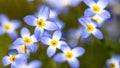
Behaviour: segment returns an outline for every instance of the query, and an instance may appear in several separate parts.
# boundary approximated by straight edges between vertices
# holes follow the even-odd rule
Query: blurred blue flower
[[[106,18],[110,18],[110,13],[106,10],[103,9],[109,4],[109,0],[98,0],[96,3],[95,0],[83,0],[86,5],[90,7],[91,8],[86,9],[84,13],[85,16],[90,16],[90,17],[96,14],[97,14]]]
[[[0,35],[7,33],[10,37],[14,39],[17,38],[17,32],[15,30],[21,26],[21,23],[17,20],[15,20],[9,21],[9,19],[7,18],[8,17],[2,14],[0,16]]]
[[[93,21],[90,19],[86,17],[81,17],[83,18],[79,18],[79,21],[83,27],[81,28],[80,33],[80,38],[88,38],[92,33],[96,38],[100,39],[103,39],[103,35],[101,31],[98,29],[97,28],[97,24]]]
[[[71,67],[72,68],[79,68],[79,60],[76,58],[83,55],[85,51],[82,47],[77,47],[71,50],[68,46],[63,46],[62,49],[63,53],[60,53],[56,55],[55,54],[54,61],[59,62],[63,62],[68,61],[68,63]]]
[[[9,48],[11,49],[15,49],[19,52],[17,53],[21,53],[30,54],[30,52],[26,47],[26,45],[21,45],[15,46],[17,45],[13,45]],[[37,50],[36,48],[35,50]]]
[[[106,64],[107,68],[120,68],[120,55],[115,55],[113,56],[109,59],[107,60]]]
[[[40,61],[36,60],[35,60],[33,61],[32,61],[28,64],[27,62],[23,62],[17,65],[15,68],[41,68],[42,63]]]
[[[61,49],[61,45],[67,45],[67,43],[63,41],[60,40],[62,35],[61,32],[62,31],[57,30],[59,31],[55,31],[53,34],[52,38],[48,36],[47,38],[47,36],[45,37],[46,36],[42,37],[41,42],[46,45],[50,45],[49,46],[47,50],[47,53],[48,57],[52,57],[56,52],[56,48]]]
[[[14,53],[15,51],[14,50],[9,50],[9,51],[12,51],[12,52],[10,52],[11,54],[9,54],[9,56],[5,56],[2,58],[2,62],[4,66],[7,66],[8,65],[11,64],[11,68],[15,68],[16,65],[16,63],[26,62],[27,59],[28,59],[29,56],[27,54],[16,54],[16,53]],[[12,53],[13,52],[13,53]]]
[[[36,15],[37,16],[29,15],[24,17],[24,21],[29,25],[32,26],[36,26],[35,31],[34,29],[35,37],[39,40],[42,35],[43,35],[44,31],[44,29],[52,31],[55,30],[59,29],[58,28],[58,27],[54,22],[46,20],[49,18],[50,13],[50,9],[46,6],[42,6],[39,11]]]
[[[37,49],[37,44],[34,44],[38,41],[37,40],[34,35],[34,34],[30,36],[30,31],[26,28],[22,28],[21,31],[21,37],[23,38],[17,38],[13,43],[14,46],[20,46],[25,45],[27,49],[31,52],[35,52]]]
[[[76,6],[81,3],[82,0],[47,0],[46,2],[55,9],[58,10],[64,10],[71,6],[74,6],[72,7]]]

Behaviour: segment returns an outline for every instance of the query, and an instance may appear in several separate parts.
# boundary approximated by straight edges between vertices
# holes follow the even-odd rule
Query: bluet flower
[[[120,56],[114,55],[112,58],[108,59],[106,63],[107,67],[108,68],[120,68]]]
[[[28,58],[29,56],[25,54],[17,54],[15,50],[8,50],[13,52],[8,52],[12,54],[9,54],[9,56],[5,56],[2,58],[2,62],[4,66],[6,66],[10,64],[11,64],[11,68],[15,68],[16,64],[16,63],[25,62]]]
[[[109,18],[110,18],[110,13],[106,10],[103,9],[109,4],[109,0],[98,0],[96,3],[95,0],[83,0],[86,5],[90,7],[91,8],[86,9],[84,13],[85,16],[90,16],[90,17],[96,14],[97,14],[104,17]]]
[[[15,30],[21,26],[20,22],[17,20],[15,20],[9,21],[8,17],[2,14],[0,16],[0,26],[1,24],[0,29],[0,35],[7,33],[10,37],[14,39],[17,38],[17,32]]]
[[[61,31],[57,30],[59,31],[55,31],[53,34],[52,38],[48,36],[47,38],[47,36],[42,38],[41,41],[43,44],[48,45],[49,45],[48,50],[47,48],[47,53],[48,57],[52,57],[56,52],[57,47],[59,49],[61,49],[61,45],[67,45],[67,43],[63,41],[59,40],[61,39],[61,34],[62,36]]]
[[[103,39],[103,34],[102,33],[97,27],[96,23],[90,19],[86,17],[81,17],[83,18],[79,18],[79,21],[83,27],[80,29],[80,37],[83,38],[88,38],[92,33],[96,38],[100,39]]]
[[[21,37],[23,38],[17,38],[13,43],[13,45],[18,46],[20,46],[25,45],[27,49],[31,52],[35,52],[37,48],[37,43],[36,45],[37,40],[34,35],[35,34],[31,35],[30,36],[30,31],[26,28],[22,28],[21,31]]]
[[[68,63],[71,67],[72,68],[79,68],[79,60],[76,58],[83,55],[85,51],[83,48],[79,47],[78,47],[71,49],[67,46],[66,48],[66,46],[64,47],[63,45],[62,49],[63,53],[60,53],[56,55],[55,54],[54,61],[59,62],[63,62],[68,61]]]
[[[35,26],[36,27],[34,31],[35,37],[39,40],[42,35],[43,35],[44,31],[44,29],[52,31],[55,30],[59,29],[58,28],[58,27],[54,22],[50,21],[47,20],[49,16],[50,12],[50,9],[46,6],[42,6],[36,16],[30,15],[24,17],[24,21],[29,25],[31,26]]]

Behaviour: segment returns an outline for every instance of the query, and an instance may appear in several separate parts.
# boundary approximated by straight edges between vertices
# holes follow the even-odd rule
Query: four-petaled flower
[[[10,21],[9,20],[5,15],[1,14],[0,17],[0,26],[1,24],[0,29],[0,35],[7,33],[8,33],[9,36],[14,39],[17,38],[17,32],[15,30],[20,27],[21,24],[20,23],[18,20],[14,20]]]
[[[39,41],[44,32],[44,29],[52,31],[55,30],[59,29],[58,28],[58,27],[54,22],[50,21],[47,20],[50,14],[50,9],[46,6],[42,6],[37,14],[39,14],[37,16],[29,15],[24,17],[24,21],[29,25],[32,26],[36,26],[34,33],[36,38],[37,38]]]
[[[67,45],[67,43],[63,41],[59,40],[61,39],[61,34],[62,36],[61,31],[57,30],[59,31],[55,31],[53,34],[52,39],[49,35],[49,37],[47,36],[42,38],[41,41],[43,43],[50,46],[48,47],[47,52],[48,57],[50,57],[54,55],[56,51],[56,48],[61,49],[61,45]]]
[[[101,31],[98,29],[97,28],[97,24],[93,21],[90,19],[86,17],[81,17],[83,18],[79,18],[79,21],[82,25],[83,26],[80,31],[80,37],[82,38],[86,38],[90,36],[90,34],[93,34],[96,38],[101,39],[103,39],[103,35]]]
[[[109,1],[110,0],[98,0],[96,3],[95,0],[83,0],[85,4],[89,6],[91,8],[86,9],[84,13],[85,16],[91,16],[89,17],[96,15],[97,14],[105,18],[110,18],[110,13],[106,10],[103,9],[108,5]]]
[[[21,37],[23,38],[17,38],[13,43],[14,46],[20,46],[25,45],[27,49],[31,52],[35,52],[37,49],[37,45],[35,44],[37,41],[37,40],[34,35],[34,34],[30,36],[30,31],[26,28],[22,28],[21,31]],[[25,49],[24,48],[24,50],[25,50]]]
[[[55,54],[54,61],[59,62],[69,61],[68,62],[68,63],[71,67],[72,68],[79,68],[79,60],[76,58],[83,55],[85,51],[83,48],[79,47],[73,48],[72,50],[67,46],[62,46],[62,49],[63,53],[60,53],[56,55]]]

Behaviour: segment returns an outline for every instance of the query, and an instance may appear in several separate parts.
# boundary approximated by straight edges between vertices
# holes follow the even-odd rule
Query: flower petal
[[[97,29],[92,33],[96,38],[101,39],[103,39],[103,35],[101,31]]]
[[[49,46],[47,50],[47,55],[48,57],[52,57],[56,52],[56,48],[51,46]]]
[[[8,17],[6,15],[2,14],[0,14],[0,23],[2,24],[9,21]]]
[[[0,28],[0,35],[1,35],[5,34],[5,30],[1,27]]]
[[[72,52],[74,53],[75,57],[78,57],[84,54],[85,51],[84,48],[80,47],[77,47],[73,49]]]
[[[4,66],[6,66],[10,64],[11,62],[8,60],[10,59],[9,56],[6,56],[2,58],[3,67]]]
[[[59,28],[56,23],[50,21],[46,21],[46,24],[45,29],[48,30],[53,30],[51,31],[55,30],[58,30]]]
[[[58,53],[60,54],[55,55],[54,60],[56,62],[62,62],[66,61],[66,59],[63,53]]]
[[[86,5],[90,7],[95,4],[95,1],[93,0],[83,0],[83,1]]]
[[[25,36],[30,36],[30,31],[26,28],[25,27],[21,29],[21,35],[23,39]]]
[[[82,26],[86,27],[87,22],[85,17],[82,17],[78,19],[80,24],[82,24]]]
[[[16,31],[12,31],[14,32],[10,32],[8,33],[11,38],[16,39],[17,37],[18,36]]]
[[[33,41],[33,43],[37,42],[37,40],[34,34],[31,36],[31,37]]]
[[[77,6],[79,4],[81,4],[79,3],[83,0],[70,0],[71,2],[71,6]]]
[[[53,35],[53,39],[60,40],[62,35],[62,34],[60,30],[58,30],[54,32]]]
[[[62,50],[62,47],[65,47],[63,46],[67,47],[69,45],[64,41],[59,41],[59,45],[61,46],[57,47]]]
[[[29,44],[31,45],[26,45],[26,48],[31,52],[36,52],[38,48],[36,44]]]
[[[101,6],[103,7],[101,8],[104,8],[109,4],[110,0],[98,0],[97,4]]]
[[[84,11],[84,16],[90,17],[95,15],[95,13],[89,8]]]
[[[111,16],[109,12],[105,10],[102,11],[102,12],[97,15],[99,15],[103,17],[105,19],[110,19]]]
[[[50,45],[50,40],[52,40],[48,37],[42,37],[41,40],[42,43],[46,45]]]
[[[88,38],[89,37],[91,33],[90,33],[85,29],[87,28],[82,27],[80,30],[80,38]]]
[[[72,68],[79,68],[80,64],[79,66],[79,60],[75,58],[73,60],[69,60],[68,63],[71,67]]]
[[[35,28],[34,33],[35,36],[37,40],[40,40],[43,35],[44,31],[43,29]]]
[[[42,64],[40,61],[36,60],[33,61],[32,61],[28,64],[28,68],[40,68]]]
[[[61,48],[62,52],[67,53],[65,52],[71,51],[71,49],[68,45],[64,44],[65,45],[61,45]]]
[[[21,26],[21,22],[17,20],[12,20],[11,22],[15,28],[15,29],[20,27]]]
[[[11,44],[16,45],[20,45],[24,44],[24,42],[22,38],[18,38]]]
[[[43,6],[39,9],[38,16],[39,19],[42,18],[45,20],[47,20],[50,14],[50,10],[47,6]]]
[[[25,23],[31,26],[36,26],[36,24],[35,24],[37,20],[34,16],[30,15],[26,16],[24,18]]]

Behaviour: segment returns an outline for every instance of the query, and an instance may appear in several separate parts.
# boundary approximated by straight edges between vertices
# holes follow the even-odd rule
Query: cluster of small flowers
[[[31,62],[28,64],[27,65],[27,61],[31,52],[36,52],[38,48],[37,46],[37,42],[40,42],[44,44],[44,45],[48,45],[47,52],[47,56],[49,57],[53,57],[53,60],[56,62],[63,62],[68,61],[68,64],[73,68],[79,68],[79,60],[76,58],[83,55],[85,51],[84,48],[80,47],[76,47],[72,49],[69,46],[66,42],[62,40],[62,33],[61,29],[62,29],[61,23],[59,20],[59,25],[56,21],[52,20],[52,16],[50,9],[46,6],[42,6],[37,13],[34,14],[36,15],[28,15],[24,17],[24,22],[30,26],[31,26],[35,27],[34,32],[35,33],[31,35],[29,29],[25,28],[27,27],[22,28],[20,33],[21,37],[17,37],[17,32],[14,30],[17,29],[19,26],[20,28],[20,22],[15,20],[16,21],[13,21],[9,22],[8,18],[4,15],[0,15],[0,19],[2,27],[0,27],[1,32],[0,33],[1,34],[8,33],[11,38],[15,39],[12,44],[8,52],[9,56],[7,56],[3,57],[2,61],[4,66],[11,64],[11,68],[40,68],[41,66],[41,62],[36,60]],[[90,7],[91,8],[86,9],[83,17],[79,18],[79,22],[81,23],[83,27],[80,30],[80,38],[88,38],[92,33],[96,38],[100,39],[104,39],[103,38],[102,32],[98,29],[102,26],[102,23],[109,19],[110,19],[110,13],[103,9],[108,5],[109,1],[110,0],[100,0],[96,2],[93,0],[83,0],[84,3]],[[57,49],[61,50],[63,52],[61,53],[56,54]],[[74,0],[70,0],[72,1]]]

